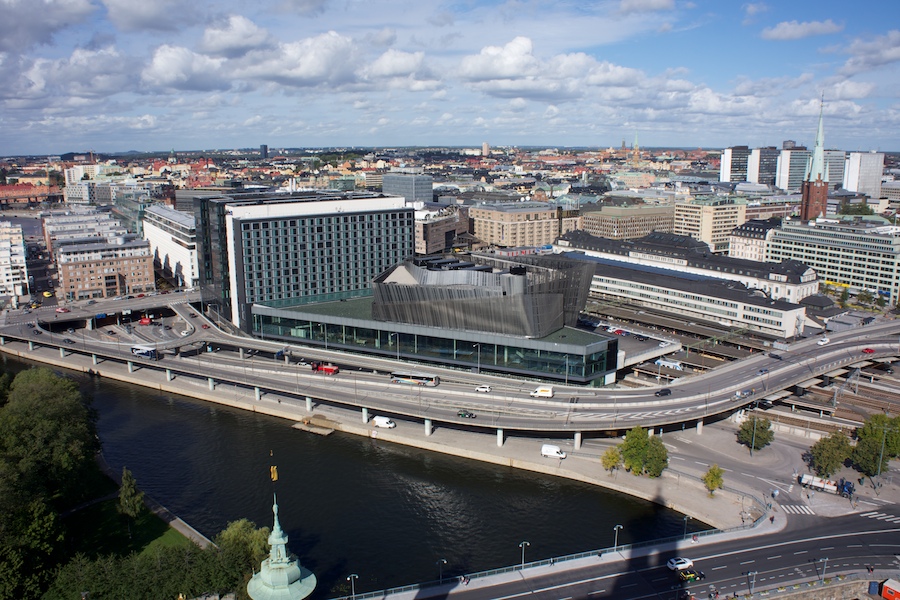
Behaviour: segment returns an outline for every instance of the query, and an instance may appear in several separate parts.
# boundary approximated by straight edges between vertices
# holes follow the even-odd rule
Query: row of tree
[[[0,375],[0,599],[79,598],[84,591],[91,591],[90,598],[175,598],[180,592],[195,597],[203,593],[236,591],[239,598],[245,597],[246,581],[266,555],[268,531],[244,520],[233,523],[215,539],[216,546],[203,550],[193,546],[159,548],[152,553],[90,558],[84,555],[70,556],[64,513],[89,500],[96,487],[85,483],[99,479],[99,468],[94,459],[101,446],[96,431],[96,416],[73,380],[59,376],[46,368],[23,370],[13,378],[7,373]],[[124,470],[117,509],[133,521],[121,524],[127,528],[144,510],[143,497],[129,471]]]
[[[873,477],[879,475],[887,470],[889,461],[900,456],[900,416],[891,418],[883,414],[871,415],[862,426],[856,430],[856,445],[852,444],[851,438],[843,432],[836,432],[817,441],[810,449],[806,458],[811,468],[821,477],[829,477],[835,473],[843,466],[851,466],[866,476]]]

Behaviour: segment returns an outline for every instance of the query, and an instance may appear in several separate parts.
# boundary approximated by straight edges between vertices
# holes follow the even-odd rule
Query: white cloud
[[[831,92],[826,94],[826,99],[845,100],[861,99],[868,97],[876,87],[873,83],[845,80],[834,85]]]
[[[745,16],[743,23],[744,25],[751,23],[755,20],[754,17],[769,10],[768,7],[765,3],[760,2],[758,3],[747,3],[742,6]]]
[[[224,59],[215,58],[196,53],[182,47],[163,45],[156,50],[150,64],[144,70],[141,76],[143,81],[151,87],[167,89],[203,91],[229,89],[230,83],[220,71]]]
[[[252,49],[260,47],[266,44],[268,39],[268,32],[245,17],[238,15],[232,15],[224,22],[205,29],[200,47],[203,51],[213,54],[232,57],[241,55]]]
[[[337,85],[352,83],[356,81],[355,69],[359,62],[358,52],[352,39],[331,31],[322,35],[293,42],[280,44],[275,50],[265,53],[255,53],[234,68],[234,76],[240,79],[265,81],[293,87],[303,87],[314,86],[326,83]]]
[[[855,40],[849,47],[847,51],[851,56],[840,71],[845,74],[852,75],[859,72],[866,71],[892,63],[900,61],[900,30],[890,30],[887,34],[864,41],[860,39]]]
[[[773,27],[764,29],[761,35],[762,38],[770,40],[795,40],[818,35],[826,35],[840,32],[844,29],[844,25],[838,25],[829,19],[825,21],[816,21],[804,22],[792,21],[782,22]]]
[[[414,74],[422,67],[424,56],[423,52],[408,53],[393,49],[390,49],[376,59],[367,69],[367,74],[372,77],[391,77],[406,76]]]
[[[633,13],[652,12],[675,9],[675,0],[621,0],[619,6],[619,12],[625,14]]]
[[[96,10],[89,0],[44,0],[40,2],[36,0],[1,0],[0,5],[2,20],[0,27],[0,51],[19,53],[39,44],[50,44],[58,32],[67,27],[76,26]]]
[[[532,54],[532,43],[530,39],[521,36],[514,39],[502,47],[490,46],[483,48],[478,55],[464,57],[460,64],[459,74],[462,78],[473,82],[484,81],[501,78],[511,78],[524,77],[533,72],[538,65],[538,61]]]

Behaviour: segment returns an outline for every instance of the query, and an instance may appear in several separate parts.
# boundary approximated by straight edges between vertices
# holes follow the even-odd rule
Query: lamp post
[[[619,531],[623,529],[623,525],[618,524],[614,526],[614,552],[617,551],[618,545],[618,537]]]
[[[686,515],[685,515],[683,521],[684,519],[684,526],[683,537],[686,537],[687,527],[688,521],[693,517]]]
[[[747,573],[747,575],[752,577],[750,584],[750,593],[752,597],[754,587],[755,585],[755,578],[758,573],[757,571],[752,571]]]
[[[827,567],[828,558],[826,557],[818,560],[820,561],[817,562],[822,562],[823,564],[823,568],[820,580],[823,581]]]
[[[565,384],[567,387],[568,383],[569,365],[569,363],[568,354],[566,354],[565,357],[565,365],[566,363],[565,372]]]
[[[324,323],[320,323],[320,327],[322,331],[323,335],[324,343],[325,350],[328,350],[327,337],[327,332],[326,327]]]
[[[480,353],[481,343],[476,343],[472,346],[477,348],[477,364],[476,373],[480,373]]]
[[[392,332],[394,333],[390,333],[390,338],[396,338],[396,349],[397,361],[401,360],[400,359],[399,333],[397,332]]]
[[[755,405],[753,417],[753,430],[750,449],[750,455],[752,458],[753,450],[755,446],[755,436],[756,432],[757,420],[756,410],[758,410],[758,405],[759,401],[758,398],[755,402]]]
[[[530,544],[530,543],[526,541],[522,541],[519,545],[521,549],[521,570],[524,570],[525,558],[525,548],[531,545]]]
[[[443,583],[443,579],[442,572],[443,566],[447,564],[447,560],[443,558],[440,558],[437,562],[438,567],[439,565],[439,583],[441,584]]]
[[[358,575],[354,573],[348,576],[347,579],[351,584],[351,598],[355,598],[355,580],[358,579]]]

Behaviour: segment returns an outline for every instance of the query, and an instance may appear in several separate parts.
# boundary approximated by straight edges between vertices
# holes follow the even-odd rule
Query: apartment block
[[[565,211],[553,204],[540,202],[504,203],[480,204],[470,208],[469,214],[473,225],[473,234],[485,243],[501,247],[536,246],[551,244],[562,234],[582,228],[583,218],[574,211]]]
[[[738,201],[728,198],[708,197],[710,198],[695,198],[687,202],[675,204],[674,221],[672,232],[677,235],[688,236],[705,243],[709,246],[711,252],[718,254],[727,254],[731,231],[746,221],[746,202],[742,200]]]
[[[71,300],[94,298],[106,298],[129,294],[155,291],[155,281],[152,256],[149,242],[129,235],[115,238],[110,241],[94,241],[72,242],[58,246],[56,254],[59,280],[58,293]]]
[[[150,243],[154,261],[154,266],[162,276],[170,280],[177,286],[194,286],[199,283],[197,249],[197,236],[194,216],[162,205],[153,205],[146,209],[143,220],[143,236]]]

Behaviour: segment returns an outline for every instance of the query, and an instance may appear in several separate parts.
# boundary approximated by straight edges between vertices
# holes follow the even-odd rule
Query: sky
[[[509,146],[606,147],[637,142],[643,147],[719,148],[736,145],[777,146],[789,139],[812,146],[822,97],[827,149],[900,151],[900,1],[772,0],[742,3],[729,0],[377,0],[0,0],[0,155],[179,150],[225,150],[267,145],[274,150],[281,147]]]

